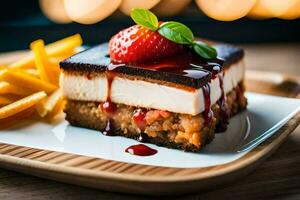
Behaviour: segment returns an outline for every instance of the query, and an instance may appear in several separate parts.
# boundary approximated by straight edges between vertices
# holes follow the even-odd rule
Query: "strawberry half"
[[[149,61],[154,61],[163,58],[171,56],[183,51],[184,47],[183,45],[175,43],[167,39],[162,36],[156,31],[155,32],[149,29],[143,27],[139,25],[135,25],[121,31],[112,37],[109,43],[109,51],[112,62],[119,63],[141,63]]]

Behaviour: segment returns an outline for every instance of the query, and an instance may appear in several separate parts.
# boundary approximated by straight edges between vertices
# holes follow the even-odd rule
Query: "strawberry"
[[[109,49],[110,57],[113,62],[120,63],[141,63],[149,61],[154,61],[163,58],[171,56],[183,51],[184,46],[173,42],[160,35],[157,31],[153,31],[142,26],[138,25],[135,25],[121,31],[112,37],[109,43]]]

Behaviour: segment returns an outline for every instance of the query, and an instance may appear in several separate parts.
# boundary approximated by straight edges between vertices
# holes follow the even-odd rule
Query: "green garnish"
[[[173,21],[166,22],[159,25],[158,20],[154,13],[148,10],[144,9],[136,9],[131,10],[131,17],[135,23],[149,29],[153,31],[158,31],[158,33],[167,39],[173,42],[180,44],[189,45],[197,54],[206,59],[213,59],[217,57],[217,53],[216,49],[209,45],[205,43],[200,41],[196,41],[192,32],[188,27],[181,23]]]
[[[207,59],[212,59],[217,57],[217,53],[216,49],[206,43],[199,41],[194,41],[192,47],[197,54]]]
[[[153,31],[156,31],[158,28],[158,20],[154,13],[153,13],[149,11],[144,9],[140,9],[136,8],[137,9],[133,9],[130,14],[131,17],[135,23],[150,29]]]
[[[159,28],[158,30],[159,34],[172,41],[176,43],[183,44],[192,44],[193,40],[194,40],[194,36],[192,32],[188,27],[183,24],[178,22],[171,21],[169,22],[163,23]]]

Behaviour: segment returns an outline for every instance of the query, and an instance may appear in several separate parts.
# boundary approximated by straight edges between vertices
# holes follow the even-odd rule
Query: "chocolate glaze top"
[[[199,88],[208,83],[220,71],[243,58],[244,53],[242,49],[226,44],[220,44],[212,45],[217,49],[218,55],[218,59],[208,60],[203,59],[189,51],[182,54],[150,63],[136,64],[135,63],[116,65],[112,64],[108,52],[108,44],[104,43],[79,53],[61,62],[60,67],[67,71],[79,71],[91,73],[92,72],[103,72],[109,70],[115,73],[141,77],[148,79],[151,79],[178,84],[194,88]]]

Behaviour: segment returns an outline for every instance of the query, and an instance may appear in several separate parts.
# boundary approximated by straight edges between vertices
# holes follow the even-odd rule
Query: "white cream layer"
[[[204,111],[205,106],[203,93],[201,88],[194,91],[189,91],[177,88],[139,80],[131,80],[118,77],[114,77],[111,87],[111,100],[116,103],[134,106],[149,108],[164,110],[177,113],[196,115]],[[107,80],[105,76],[101,76],[88,80],[86,76],[74,75],[66,73],[61,73],[60,79],[60,83],[63,93],[66,98],[74,100],[93,101],[105,101],[107,96]],[[240,81],[244,78],[244,67],[243,62],[239,62],[226,69],[223,80],[224,88],[224,92],[227,93],[237,86]],[[221,91],[219,83],[219,78],[215,78],[210,84],[211,92],[210,96],[212,105],[221,97]]]

